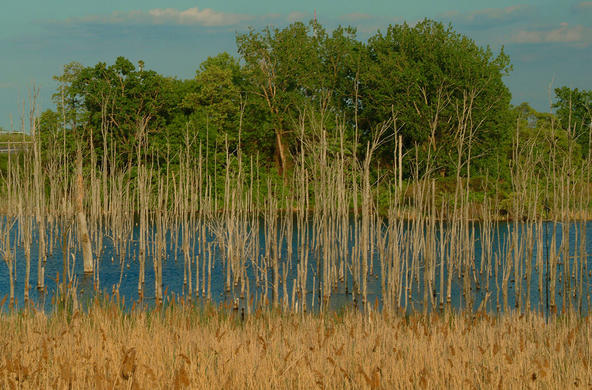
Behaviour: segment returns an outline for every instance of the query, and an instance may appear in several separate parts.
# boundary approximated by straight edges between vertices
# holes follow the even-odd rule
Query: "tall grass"
[[[426,317],[422,315],[392,316],[372,310],[364,314],[357,310],[323,315],[280,315],[260,311],[244,318],[225,309],[206,306],[199,309],[185,301],[152,311],[140,310],[122,311],[116,303],[95,302],[85,314],[63,310],[49,315],[32,311],[23,315],[12,314],[0,317],[0,339],[4,348],[0,358],[0,385],[4,388],[245,388],[474,388],[570,388],[591,386],[592,349],[587,341],[592,335],[590,317],[575,319],[558,318],[548,321],[542,316],[510,314],[500,317],[460,315]]]

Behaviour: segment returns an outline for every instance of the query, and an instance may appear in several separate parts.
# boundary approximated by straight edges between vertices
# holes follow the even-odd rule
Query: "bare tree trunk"
[[[37,288],[41,291],[45,289],[44,278],[46,255],[46,242],[45,219],[44,179],[42,178],[40,140],[37,131],[37,121],[36,116],[38,89],[34,88],[31,98],[31,107],[29,113],[30,130],[33,138],[33,170],[35,198],[35,206],[36,218],[38,229],[38,277]],[[23,120],[23,132],[24,130],[24,118]]]
[[[77,182],[76,205],[76,210],[78,222],[78,234],[83,254],[83,261],[84,273],[93,273],[93,263],[92,250],[88,231],[86,218],[83,207],[84,191],[82,171],[82,153],[79,146],[77,154]]]
[[[282,131],[277,128],[275,132],[276,136],[276,157],[278,165],[278,172],[281,176],[285,178],[285,174],[287,166],[286,156],[285,154],[284,147],[282,139]]]

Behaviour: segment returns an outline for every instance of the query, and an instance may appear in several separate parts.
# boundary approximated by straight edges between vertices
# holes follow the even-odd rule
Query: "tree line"
[[[345,142],[346,153],[362,155],[375,134],[386,124],[390,127],[375,154],[373,169],[392,166],[398,139],[402,141],[404,177],[412,176],[414,167],[444,177],[462,174],[507,176],[517,116],[526,121],[539,114],[526,105],[512,108],[510,92],[502,79],[512,70],[509,57],[502,48],[497,54],[488,47],[480,47],[471,39],[436,21],[425,20],[413,26],[407,24],[391,25],[362,42],[353,27],[338,27],[330,31],[315,21],[294,23],[284,28],[270,27],[236,34],[238,59],[224,52],[199,64],[194,78],[184,80],[164,76],[147,68],[141,60],[136,64],[121,56],[111,65],[101,62],[93,66],[84,66],[76,62],[65,65],[63,73],[55,77],[59,86],[53,97],[57,109],[43,112],[38,123],[46,151],[60,149],[73,156],[78,148],[93,149],[97,164],[113,156],[111,163],[132,170],[141,156],[155,163],[179,164],[180,155],[191,145],[191,153],[207,156],[211,163],[207,169],[215,176],[225,170],[226,154],[242,154],[244,165],[253,160],[268,174],[281,177],[289,174],[302,142],[318,142],[317,128],[326,129],[330,149],[339,150],[338,142]],[[554,119],[558,128],[574,128],[581,151],[588,150],[592,91],[581,91],[563,87],[556,90]],[[471,154],[462,158],[471,164],[456,164],[468,144]]]

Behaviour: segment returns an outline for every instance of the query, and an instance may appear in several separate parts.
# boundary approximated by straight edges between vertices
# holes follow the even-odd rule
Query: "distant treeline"
[[[471,153],[462,169],[471,169],[471,176],[488,174],[508,178],[513,138],[518,124],[523,133],[534,139],[545,134],[531,129],[574,129],[582,158],[588,153],[592,92],[560,88],[556,90],[556,115],[539,114],[525,104],[515,108],[510,105],[511,95],[502,78],[511,71],[510,59],[502,48],[498,54],[479,46],[471,39],[438,22],[425,20],[415,25],[393,25],[364,41],[358,39],[354,27],[341,27],[328,31],[316,22],[292,24],[284,28],[269,27],[236,35],[238,59],[224,52],[200,64],[193,79],[183,80],[164,76],[148,69],[142,61],[136,65],[121,56],[111,65],[101,62],[93,66],[84,66],[75,62],[65,65],[63,74],[55,77],[59,85],[54,97],[57,109],[43,112],[38,123],[46,153],[59,147],[74,157],[77,146],[95,151],[97,165],[106,156],[113,157],[121,167],[133,167],[141,152],[155,163],[179,164],[179,155],[190,147],[191,153],[209,157],[209,174],[224,173],[227,152],[234,156],[241,150],[243,165],[253,160],[269,174],[281,176],[289,174],[302,142],[319,142],[318,128],[326,129],[329,150],[340,150],[340,140],[345,140],[346,153],[362,156],[376,131],[386,123],[391,126],[375,156],[373,169],[392,166],[396,153],[395,146],[400,134],[403,144],[404,177],[410,177],[418,167],[438,176],[450,177],[457,174],[459,153]]]

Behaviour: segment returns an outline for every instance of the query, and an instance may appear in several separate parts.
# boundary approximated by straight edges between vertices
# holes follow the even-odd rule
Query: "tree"
[[[575,145],[574,155],[570,155],[569,150],[569,146],[570,140],[567,132],[553,127],[558,120],[555,114],[538,112],[531,107],[528,103],[523,103],[513,109],[513,111],[517,118],[518,134],[520,145],[526,149],[529,148],[534,150],[538,157],[529,163],[534,164],[532,171],[542,177],[548,176],[549,172],[549,166],[553,153],[560,164],[565,160],[581,155],[581,150],[579,145]],[[577,161],[572,161],[573,165],[577,165]]]
[[[84,68],[82,64],[74,61],[63,66],[63,71],[62,75],[53,77],[54,80],[58,82],[58,91],[52,97],[57,109],[58,120],[62,128],[76,129],[83,113],[81,97],[76,93],[76,89],[71,86],[79,77]]]
[[[236,39],[239,52],[245,62],[245,70],[247,78],[251,86],[250,93],[262,99],[267,108],[274,138],[274,158],[279,174],[284,175],[290,163],[289,158],[290,139],[295,136],[289,129],[294,126],[294,114],[302,107],[303,97],[312,95],[310,87],[313,83],[312,78],[320,74],[320,61],[317,48],[318,42],[312,34],[312,23],[308,25],[299,22],[291,25],[281,30],[276,28],[268,27],[261,32],[257,32],[252,29],[246,34],[238,34]]]
[[[234,150],[238,147],[240,126],[239,124],[242,98],[240,87],[240,66],[236,60],[225,52],[215,57],[210,57],[200,65],[200,69],[196,72],[195,85],[195,91],[185,95],[182,102],[183,107],[190,109],[193,114],[191,118],[198,126],[200,133],[212,134],[214,142],[223,146],[227,138],[230,144],[230,148]]]
[[[39,120],[39,128],[38,128],[41,145],[41,159],[46,162],[46,167],[51,164],[49,162],[57,163],[58,159],[63,164],[66,159],[72,161],[76,150],[76,144],[73,132],[69,131],[64,131],[63,122],[63,118],[59,112],[48,109],[41,113]]]
[[[401,130],[406,148],[416,147],[423,160],[429,155],[434,158],[435,167],[448,172],[455,169],[457,134],[459,128],[470,127],[468,142],[474,146],[473,156],[481,157],[473,166],[481,170],[494,168],[496,158],[505,157],[509,146],[511,123],[510,104],[510,94],[502,79],[510,70],[509,58],[502,49],[496,57],[490,49],[477,46],[472,40],[435,21],[425,20],[412,27],[406,24],[389,26],[385,34],[379,32],[368,40],[366,64],[361,80],[361,123],[365,129],[370,129],[394,116]],[[388,145],[383,156],[388,159],[392,154]]]
[[[150,70],[136,70],[131,61],[119,56],[114,64],[109,66],[101,62],[94,66],[81,69],[69,87],[68,93],[80,101],[85,118],[82,129],[77,129],[86,142],[90,142],[104,161],[109,145],[116,145],[118,153],[118,163],[130,163],[139,143],[146,145],[148,133],[161,130],[164,125],[168,101],[163,98],[169,91],[170,85],[162,75]]]
[[[574,137],[581,146],[584,154],[582,157],[586,157],[590,146],[590,132],[592,128],[592,90],[586,90],[572,89],[564,86],[560,88],[555,88],[555,102],[552,107],[556,109],[557,117],[562,128],[568,132],[572,132]]]

